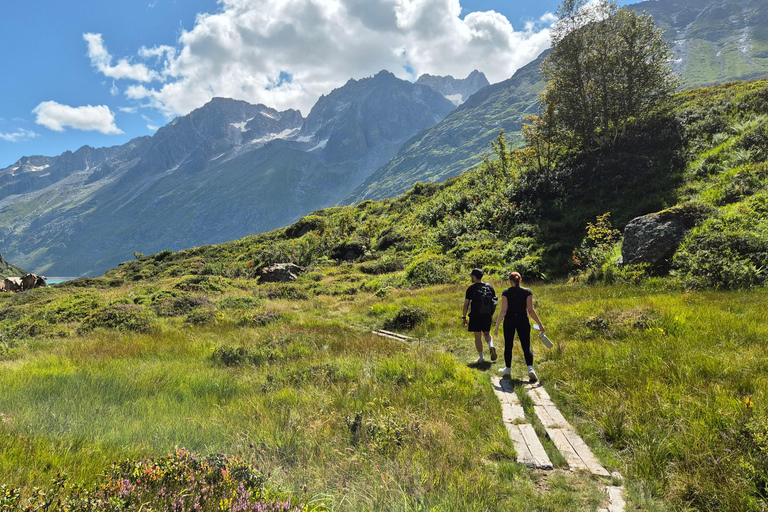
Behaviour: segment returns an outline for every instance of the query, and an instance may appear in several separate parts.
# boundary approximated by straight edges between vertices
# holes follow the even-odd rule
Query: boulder
[[[17,292],[22,291],[22,278],[18,277],[8,277],[4,279],[5,289],[7,291]]]
[[[624,237],[622,247],[622,264],[631,264],[648,263],[655,266],[668,262],[685,238],[688,231],[692,226],[690,220],[686,214],[679,209],[669,209],[663,211],[635,218],[628,223],[624,230]]]
[[[304,268],[291,263],[279,263],[260,269],[260,274],[259,283],[276,282],[280,283],[293,282],[296,280],[301,273],[305,272]]]

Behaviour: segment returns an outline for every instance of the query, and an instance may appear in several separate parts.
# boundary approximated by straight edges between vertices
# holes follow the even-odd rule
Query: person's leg
[[[474,331],[476,349],[480,360],[484,359],[483,347],[482,336],[482,332],[478,331],[476,331],[475,333]]]
[[[511,368],[512,352],[514,338],[514,334],[515,330],[513,325],[505,320],[503,325],[504,341],[504,358],[506,367]]]
[[[538,381],[538,377],[533,367],[533,355],[530,343],[530,322],[526,316],[523,320],[520,321],[517,328],[521,341],[521,345],[527,366],[529,379],[529,383],[535,383]]]
[[[533,354],[531,350],[530,335],[530,324],[528,318],[526,317],[518,323],[517,328],[525,360],[527,366],[532,367],[533,363]]]
[[[493,338],[489,331],[483,331],[483,336],[488,345],[492,361],[496,361],[497,357],[495,347],[493,342]]]

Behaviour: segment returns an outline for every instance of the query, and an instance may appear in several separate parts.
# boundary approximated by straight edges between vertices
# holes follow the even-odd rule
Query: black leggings
[[[533,355],[530,344],[530,324],[527,314],[508,314],[505,316],[503,325],[505,346],[504,349],[504,357],[506,366],[511,368],[512,352],[515,331],[517,331],[527,366],[533,366]]]

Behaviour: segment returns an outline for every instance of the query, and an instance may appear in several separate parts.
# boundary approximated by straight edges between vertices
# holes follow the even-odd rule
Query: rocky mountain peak
[[[428,74],[421,75],[416,83],[430,88],[441,94],[457,106],[466,101],[471,95],[490,84],[484,74],[478,70],[474,70],[464,79],[457,79],[451,76],[436,76]]]

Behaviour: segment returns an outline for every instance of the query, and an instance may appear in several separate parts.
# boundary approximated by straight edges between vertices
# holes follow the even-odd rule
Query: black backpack
[[[492,287],[486,283],[482,283],[482,286],[477,287],[474,293],[472,301],[474,310],[480,315],[491,315],[494,313],[498,300]]]

